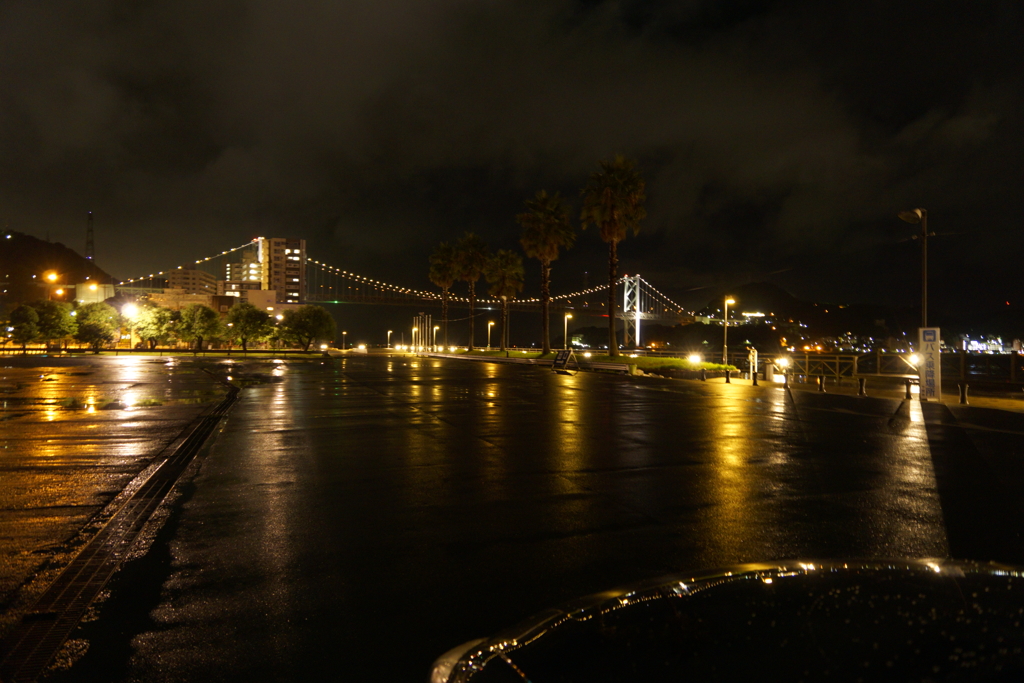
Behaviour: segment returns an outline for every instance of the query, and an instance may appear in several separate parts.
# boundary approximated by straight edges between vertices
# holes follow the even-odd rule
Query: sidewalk
[[[989,408],[1024,413],[1024,391],[1014,392],[997,392],[989,390],[979,393],[968,391],[968,404],[974,407]],[[866,384],[867,396],[881,397],[901,400],[905,398],[905,387],[891,380],[876,378],[868,378]],[[824,393],[852,396],[858,396],[858,383],[856,379],[843,378],[838,386],[834,378],[827,378]],[[948,405],[959,405],[959,395],[956,383],[943,387],[941,403]],[[794,391],[818,392],[817,381],[798,382],[791,379],[789,387]],[[733,377],[730,383],[751,386],[752,380]],[[784,384],[759,380],[758,386],[781,388]],[[918,388],[915,384],[912,388],[912,400],[918,400]],[[724,383],[724,378],[707,379],[708,382]]]

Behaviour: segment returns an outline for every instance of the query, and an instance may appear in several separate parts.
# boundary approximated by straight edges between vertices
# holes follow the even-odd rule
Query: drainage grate
[[[6,683],[30,683],[39,677],[84,615],[87,609],[116,571],[147,522],[236,399],[239,388],[230,385],[228,396],[212,410],[195,421],[176,440],[179,444],[174,451],[152,475],[123,505],[43,593],[29,612],[0,645],[0,679]]]

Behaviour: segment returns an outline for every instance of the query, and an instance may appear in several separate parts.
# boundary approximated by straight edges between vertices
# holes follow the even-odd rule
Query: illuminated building
[[[262,289],[277,291],[277,303],[290,303],[295,304],[304,303],[306,291],[306,240],[289,238],[262,238],[258,239]]]

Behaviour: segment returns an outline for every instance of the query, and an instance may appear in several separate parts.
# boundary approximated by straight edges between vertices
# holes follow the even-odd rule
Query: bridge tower
[[[624,346],[628,348],[632,342],[635,348],[639,348],[641,343],[641,318],[642,312],[641,299],[641,279],[639,274],[632,277],[623,276],[624,288],[624,296],[622,314],[624,321]]]

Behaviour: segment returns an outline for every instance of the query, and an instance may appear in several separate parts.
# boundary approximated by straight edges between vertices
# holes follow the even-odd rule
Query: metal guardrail
[[[485,361],[509,364],[518,364],[535,365],[544,367],[552,366],[554,359],[536,359],[517,357],[510,355],[506,357],[496,356],[474,356],[466,354],[425,353],[425,356],[463,360]],[[626,374],[635,374],[636,365],[627,363],[597,362],[578,360],[579,368],[585,370],[613,372],[620,372]]]

